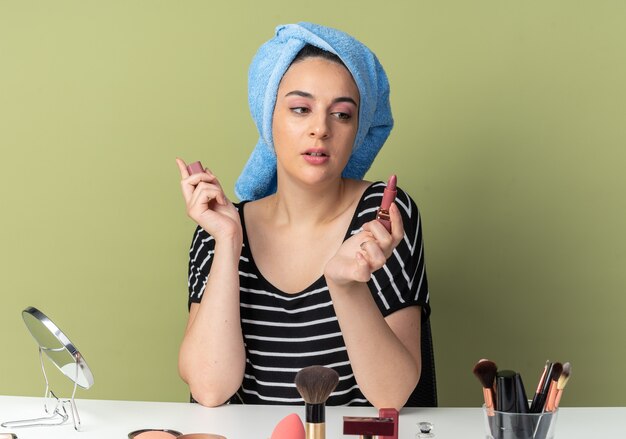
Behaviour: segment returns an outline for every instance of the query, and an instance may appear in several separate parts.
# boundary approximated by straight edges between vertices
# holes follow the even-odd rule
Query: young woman
[[[278,27],[276,37],[260,48],[250,69],[250,105],[262,137],[255,153],[264,146],[267,160],[254,161],[254,154],[240,178],[237,190],[242,202],[234,204],[226,198],[219,181],[210,170],[190,176],[183,161],[177,158],[188,215],[198,224],[190,250],[189,279],[189,319],[180,351],[179,370],[197,402],[214,407],[230,400],[258,404],[302,404],[294,384],[294,375],[303,367],[320,364],[337,370],[341,381],[326,403],[401,408],[419,381],[421,368],[420,323],[429,313],[419,214],[413,200],[400,189],[390,209],[391,233],[375,217],[385,186],[384,182],[370,183],[361,179],[386,138],[392,125],[386,77],[375,56],[362,44],[340,31],[306,23]]]

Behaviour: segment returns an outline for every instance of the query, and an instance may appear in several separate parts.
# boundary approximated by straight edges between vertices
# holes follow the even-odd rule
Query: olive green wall
[[[522,372],[531,390],[546,358],[573,362],[573,377],[563,401],[565,405],[626,405],[626,390],[620,378],[626,355],[621,335],[626,333],[626,239],[622,229],[626,219],[626,172],[626,5],[623,1],[473,0],[380,2],[206,1],[0,1],[0,146],[1,150],[0,283],[0,394],[40,395],[43,389],[35,345],[20,319],[20,310],[31,304],[46,312],[81,349],[95,373],[96,385],[78,397],[91,398],[185,401],[189,393],[177,374],[177,349],[186,320],[186,254],[194,226],[184,213],[174,158],[201,159],[231,189],[257,137],[247,109],[246,68],[257,47],[271,36],[277,24],[306,20],[341,28],[365,42],[378,54],[390,77],[396,128],[367,178],[382,179],[396,171],[401,185],[413,195],[422,210],[431,294],[440,401],[443,406],[478,405],[482,394],[470,370],[481,356]],[[65,386],[57,373],[50,373],[59,387]]]

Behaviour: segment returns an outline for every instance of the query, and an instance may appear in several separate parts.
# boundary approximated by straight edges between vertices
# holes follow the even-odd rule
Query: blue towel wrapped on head
[[[346,33],[330,28],[310,23],[303,23],[283,25],[277,27],[275,37],[261,46],[255,55],[249,70],[248,92],[250,110],[260,135],[258,142],[235,185],[235,192],[240,200],[256,200],[272,194],[276,191],[276,157],[273,144],[272,121],[279,83],[295,57],[305,45],[309,44],[339,56],[352,75],[360,94],[359,123],[351,156],[343,172],[345,178],[362,179],[391,131],[393,123],[389,100],[389,86],[386,74],[375,55],[364,45]]]

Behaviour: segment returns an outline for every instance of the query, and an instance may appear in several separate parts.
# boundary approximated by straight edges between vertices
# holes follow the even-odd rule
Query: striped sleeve
[[[214,238],[205,231],[198,225],[193,236],[189,252],[188,283],[188,289],[189,295],[188,306],[190,307],[192,303],[200,303],[212,264],[215,245]]]
[[[413,199],[406,193],[398,188],[396,203],[401,213],[404,227],[404,236],[383,267],[375,272],[368,284],[383,316],[387,316],[400,309],[410,306],[421,305],[423,312],[423,317],[427,318],[430,314],[428,285],[424,259],[424,251],[420,213]],[[377,208],[382,197],[383,186],[375,186],[375,191],[365,202],[365,210],[371,212],[362,219],[367,222],[375,217]],[[373,204],[373,208],[368,208],[368,204]]]

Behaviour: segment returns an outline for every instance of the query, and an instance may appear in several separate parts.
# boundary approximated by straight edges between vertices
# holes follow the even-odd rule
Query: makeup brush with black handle
[[[562,371],[562,364],[559,362],[555,362],[550,364],[545,375],[545,380],[532,402],[529,412],[532,413],[541,413],[544,409],[548,398],[548,394],[551,388],[554,388]],[[554,380],[555,384],[552,384]]]
[[[339,376],[337,372],[327,367],[321,366],[310,366],[302,369],[295,375],[295,384],[298,391],[302,397],[305,403],[305,421],[306,439],[325,439],[325,404],[328,398],[337,385],[339,380]]]
[[[529,408],[529,413],[538,413],[542,411],[545,400],[549,386],[549,379],[553,363],[548,360],[545,365],[541,376],[540,377],[535,394]]]

